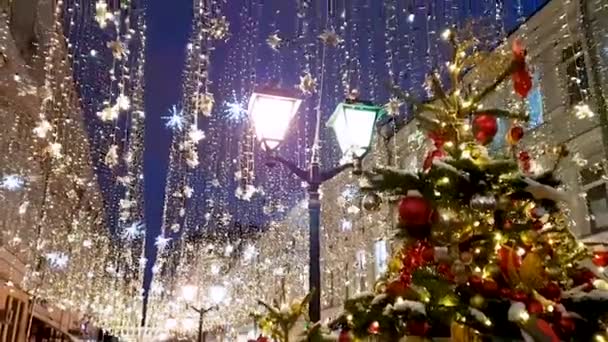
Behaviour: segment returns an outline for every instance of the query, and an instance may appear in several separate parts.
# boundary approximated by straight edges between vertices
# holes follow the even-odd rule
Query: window
[[[357,291],[360,292],[365,291],[366,287],[366,254],[364,250],[359,250],[356,255],[356,283]]]
[[[543,113],[544,109],[543,104],[543,100],[540,81],[540,76],[538,71],[533,72],[533,87],[527,99],[527,108],[529,115],[528,129],[532,129],[537,127],[543,123]]]
[[[581,179],[584,190],[586,194],[586,198],[588,213],[590,218],[591,234],[593,234],[608,230],[608,191],[605,180],[603,178],[604,171],[602,170],[586,168],[581,171]]]
[[[568,105],[573,106],[585,100],[587,96],[589,87],[584,54],[580,41],[576,43],[562,51],[562,63],[564,64],[566,73],[567,95],[569,100]]]
[[[384,273],[385,273],[387,268],[388,262],[388,251],[387,240],[382,239],[375,242],[374,246],[375,264],[375,274],[376,278],[380,277]]]

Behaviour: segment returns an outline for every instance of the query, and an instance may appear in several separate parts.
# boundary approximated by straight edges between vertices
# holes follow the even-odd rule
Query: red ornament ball
[[[515,91],[520,97],[525,98],[527,97],[529,93],[532,88],[532,78],[525,64],[522,67],[512,73],[512,79],[513,87]]]
[[[534,315],[538,315],[544,312],[544,308],[542,304],[538,301],[537,300],[533,300],[529,302],[527,306],[527,309],[529,313]]]
[[[517,291],[513,292],[511,298],[515,301],[524,303],[527,302],[528,296],[529,295],[525,292],[520,290],[515,290]]]
[[[426,262],[431,263],[435,261],[435,249],[432,247],[424,247],[421,254],[422,255],[422,259]]]
[[[399,215],[400,221],[410,236],[416,238],[424,238],[428,236],[430,232],[430,227],[433,210],[429,201],[420,196],[407,196],[402,199],[399,205]]]
[[[491,115],[486,114],[476,115],[472,124],[473,132],[477,141],[482,144],[485,145],[491,142],[496,134],[498,130],[498,126],[496,117]]]
[[[541,294],[548,299],[554,301],[558,301],[561,297],[561,289],[559,285],[555,282],[549,282],[540,292]]]
[[[559,319],[558,326],[560,333],[564,336],[569,336],[573,334],[575,332],[576,328],[576,324],[573,318],[563,316]]]
[[[483,281],[481,277],[477,275],[471,275],[469,279],[469,283],[472,288],[476,290],[480,290],[482,287],[482,281]]]
[[[338,342],[352,342],[352,337],[350,331],[346,330],[342,330],[339,335],[338,340]]]
[[[602,251],[600,252],[594,252],[594,255],[592,260],[595,265],[599,267],[604,267],[608,266],[608,251]]]
[[[505,287],[499,290],[500,297],[505,298],[511,298],[511,290],[512,289]]]
[[[380,329],[380,325],[378,321],[373,321],[368,328],[368,332],[371,334],[375,334],[373,335],[379,334]]]
[[[426,321],[422,320],[411,320],[407,322],[407,331],[410,336],[425,336],[427,335],[430,328],[429,324]]]
[[[407,292],[408,288],[407,284],[401,280],[396,280],[388,284],[386,290],[388,295],[395,297],[401,297],[405,296],[406,292]]]
[[[490,296],[491,297],[495,296],[499,294],[499,287],[497,283],[493,280],[489,279],[487,279],[483,281],[483,290],[486,296]]]
[[[524,128],[518,125],[515,125],[510,128],[506,138],[507,138],[507,140],[511,145],[515,145],[516,144],[522,139],[524,135]]]
[[[432,166],[435,159],[440,159],[446,156],[446,154],[443,150],[437,149],[430,152],[425,159],[423,163],[423,169],[424,171],[428,171]]]

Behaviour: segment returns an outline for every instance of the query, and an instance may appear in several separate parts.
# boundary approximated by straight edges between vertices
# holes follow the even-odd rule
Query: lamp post
[[[209,297],[214,304],[207,307],[195,307],[189,303],[195,300],[198,289],[195,285],[187,285],[182,287],[182,297],[187,303],[187,307],[198,314],[198,328],[197,335],[198,333],[197,342],[206,342],[206,331],[203,330],[204,319],[207,313],[211,311],[219,308],[219,304],[223,301],[226,295],[226,287],[216,285],[209,288]]]
[[[282,142],[301,102],[302,101],[283,92],[271,91],[253,92],[249,105],[249,114],[255,130],[256,136],[262,146],[268,153],[271,160],[277,161],[285,166],[294,174],[307,183],[309,220],[309,289],[313,291],[309,307],[309,318],[313,323],[321,320],[320,237],[320,220],[321,206],[319,188],[323,183],[331,179],[341,172],[352,167],[356,173],[361,171],[361,160],[369,149],[376,121],[380,108],[366,102],[348,100],[338,106],[328,122],[328,126],[334,130],[343,153],[346,157],[351,157],[353,161],[325,171],[321,170],[318,154],[319,138],[316,133],[311,160],[307,168],[301,169],[294,163],[281,157],[277,153],[277,149]],[[320,123],[317,121],[317,134]]]

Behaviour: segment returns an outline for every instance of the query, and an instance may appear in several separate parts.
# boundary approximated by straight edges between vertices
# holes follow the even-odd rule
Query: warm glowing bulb
[[[451,37],[452,33],[450,29],[447,29],[442,32],[441,37],[443,40],[447,40]]]

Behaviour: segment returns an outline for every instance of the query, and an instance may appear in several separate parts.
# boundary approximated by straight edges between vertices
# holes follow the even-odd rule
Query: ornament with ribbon
[[[514,67],[513,71],[511,75],[512,79],[513,87],[516,93],[522,98],[526,98],[532,87],[532,78],[526,64],[526,51],[522,43],[518,38],[513,43],[512,47]]]
[[[432,131],[427,134],[429,138],[433,143],[435,149],[429,152],[423,163],[423,170],[428,171],[431,167],[435,159],[442,159],[447,155],[443,148],[445,144],[446,140],[447,140],[442,132]]]
[[[435,258],[430,256],[434,254],[434,249],[426,240],[419,240],[413,245],[405,248],[402,253],[402,262],[401,275],[400,279],[404,285],[409,286],[411,283],[411,277],[414,271],[421,267],[427,265]]]

